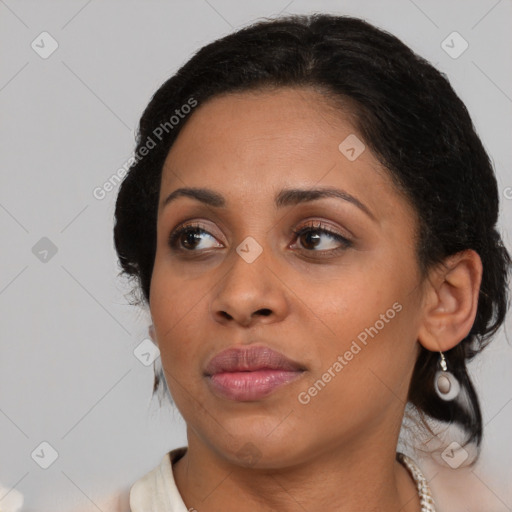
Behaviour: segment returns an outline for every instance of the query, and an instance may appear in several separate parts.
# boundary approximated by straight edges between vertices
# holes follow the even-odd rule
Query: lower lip
[[[240,372],[224,372],[208,376],[207,380],[214,391],[222,397],[232,400],[241,401],[255,401],[263,398],[269,395],[278,388],[297,379],[302,375],[303,371],[269,370],[256,370],[258,371]]]

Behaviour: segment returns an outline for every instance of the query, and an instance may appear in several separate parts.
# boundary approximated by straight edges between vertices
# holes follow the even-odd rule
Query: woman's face
[[[188,426],[189,443],[196,441],[232,463],[273,468],[293,464],[334,448],[394,439],[398,434],[418,346],[422,291],[414,240],[416,221],[412,208],[398,192],[368,147],[364,148],[347,116],[330,108],[316,91],[303,88],[285,88],[274,91],[230,94],[210,100],[192,113],[169,153],[163,168],[157,226],[157,246],[150,296],[150,308],[167,382],[173,397]],[[207,189],[217,199],[211,203],[180,193],[165,204],[167,196],[182,188]],[[228,348],[240,349],[245,356],[225,356],[212,378],[210,360]],[[257,347],[277,351],[296,364],[286,367]],[[170,236],[183,225],[190,228],[169,243]],[[338,190],[337,195],[312,194],[313,190]]]

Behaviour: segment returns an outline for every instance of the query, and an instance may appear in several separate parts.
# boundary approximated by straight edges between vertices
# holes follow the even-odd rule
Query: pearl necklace
[[[424,476],[419,468],[414,462],[413,460],[403,453],[397,452],[397,460],[408,469],[417,486],[421,507],[421,512],[436,512],[435,507],[435,503],[432,496],[431,491]]]

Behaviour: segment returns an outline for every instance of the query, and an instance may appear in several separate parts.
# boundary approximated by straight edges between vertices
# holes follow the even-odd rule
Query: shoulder
[[[160,511],[171,511],[180,512],[186,509],[175,483],[173,474],[172,465],[176,461],[183,456],[188,447],[181,447],[166,453],[161,459],[158,465],[138,479],[130,488],[129,499],[130,510],[133,512]]]
[[[73,503],[69,504],[68,510],[72,512],[96,512],[99,510],[113,512],[126,512],[130,510],[129,505],[129,487],[126,487],[115,492],[105,495],[99,497],[95,496],[94,498],[94,502],[91,501],[87,504],[74,505]]]
[[[474,467],[460,467],[456,469],[446,466],[442,466],[432,459],[424,458],[420,463],[432,492],[438,512],[465,512],[500,511],[509,510],[503,505],[511,500],[512,494],[508,485],[493,471],[488,466],[478,464]]]
[[[69,510],[73,512],[96,512],[100,510],[112,512],[188,512],[182,500],[174,481],[172,469],[172,464],[181,458],[186,451],[188,447],[180,447],[164,454],[157,465],[133,483],[114,492],[95,498],[94,502],[87,505],[78,505],[70,504]]]

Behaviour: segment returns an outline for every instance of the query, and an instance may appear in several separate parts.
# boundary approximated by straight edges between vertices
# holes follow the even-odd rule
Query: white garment
[[[189,512],[179,492],[174,479],[172,468],[172,464],[185,454],[187,447],[180,447],[165,454],[159,465],[133,484],[130,490],[130,508],[131,512]]]
[[[165,454],[159,465],[133,484],[130,490],[130,512],[187,512],[194,511],[194,508],[187,509],[179,492],[173,475],[172,464],[176,462],[186,453],[187,447],[180,447]],[[421,502],[422,512],[435,512],[434,503],[425,478],[416,464],[408,457],[398,452],[397,459],[406,466],[417,486]]]

